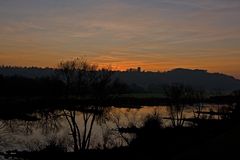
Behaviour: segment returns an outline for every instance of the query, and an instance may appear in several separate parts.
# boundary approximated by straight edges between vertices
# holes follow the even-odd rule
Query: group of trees
[[[64,81],[66,85],[65,92],[67,96],[72,95],[91,95],[106,96],[109,91],[110,86],[111,82],[111,77],[112,73],[110,69],[111,68],[100,69],[95,65],[88,63],[85,59],[81,58],[81,59],[78,58],[73,60],[60,62],[58,69],[60,78]]]
[[[32,78],[19,76],[0,76],[0,86],[1,90],[0,92],[0,96],[4,97],[9,96],[67,96],[65,97],[74,96],[85,96],[89,95],[94,96],[105,96],[111,92],[118,92],[121,88],[121,83],[116,80],[112,81],[111,77],[113,73],[110,68],[98,69],[97,65],[93,65],[89,63],[83,58],[75,58],[77,59],[64,61],[60,62],[57,69],[55,69],[55,74],[51,76],[39,78],[39,77]]]
[[[194,90],[193,88],[179,84],[173,84],[164,87],[164,94],[168,101],[169,106],[168,108],[169,118],[171,121],[173,127],[183,127],[185,122],[185,118],[184,111],[188,105],[194,106],[194,110],[193,110],[195,118],[199,118],[200,116],[200,112],[202,111],[204,102],[206,97],[205,96],[204,90]],[[196,111],[196,115],[195,113]]]
[[[240,91],[238,90],[234,91],[228,95],[222,96],[217,96],[209,97],[205,90],[197,90],[190,87],[179,84],[173,84],[164,87],[163,89],[165,97],[168,102],[168,107],[167,109],[170,116],[165,118],[170,120],[173,128],[179,128],[184,127],[186,120],[198,126],[203,122],[209,123],[210,120],[214,120],[213,116],[217,116],[220,123],[225,120],[229,121],[223,123],[231,125],[239,122],[240,106]],[[215,111],[211,109],[208,111],[204,111],[204,108],[208,102],[212,103],[216,103],[218,107],[217,107]],[[186,118],[184,112],[188,106],[191,106],[193,113],[193,118]],[[206,120],[207,117],[207,122]]]

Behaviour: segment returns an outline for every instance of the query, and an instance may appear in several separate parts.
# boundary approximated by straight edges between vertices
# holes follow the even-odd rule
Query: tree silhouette
[[[66,84],[66,93],[67,97],[69,96],[70,92],[71,85],[73,84],[76,78],[76,72],[78,65],[78,59],[74,59],[74,60],[63,61],[59,63],[58,67],[60,72],[63,79]]]
[[[91,141],[92,132],[94,125],[95,121],[100,119],[107,115],[108,109],[104,107],[91,106],[87,106],[87,107],[81,110],[81,115],[75,110],[69,111],[71,110],[64,110],[64,114],[66,118],[70,128],[71,134],[73,140],[74,146],[73,145],[75,153],[76,152],[80,150],[84,150],[89,149]],[[81,118],[82,126],[81,128],[81,124],[79,124]]]
[[[110,69],[104,69],[98,70],[97,65],[93,65],[88,63],[85,59],[81,58],[81,59],[78,58],[70,61],[61,62],[59,66],[62,74],[65,80],[67,87],[67,96],[69,96],[70,88],[72,89],[71,92],[74,92],[72,87],[75,87],[75,92],[82,96],[87,95],[91,97],[99,104],[106,98],[109,92],[109,85],[111,82],[111,77],[112,73]],[[83,112],[81,116],[83,124],[83,128],[80,128],[78,121],[79,116],[77,110],[65,110],[63,111],[69,125],[74,145],[74,151],[84,150],[89,149],[94,122],[104,116],[108,108],[102,107],[99,105],[91,105],[89,106],[82,106],[78,108]]]
[[[58,66],[60,71],[60,74],[62,78],[66,84],[66,95],[68,96],[71,94],[75,94],[83,96],[89,94],[96,97],[100,97],[100,96],[104,97],[107,93],[109,89],[108,86],[110,84],[111,80],[112,73],[113,73],[110,68],[108,68],[98,69],[98,65],[88,63],[86,59],[82,58],[76,58],[76,59],[65,61],[60,62]]]
[[[201,118],[200,116],[202,111],[204,107],[204,103],[203,103],[206,98],[206,94],[204,90],[195,90],[193,93],[193,97],[196,102],[194,105],[194,111],[193,109],[194,118],[197,119]]]
[[[170,118],[173,127],[181,127],[183,126],[185,121],[184,112],[185,106],[186,108],[187,103],[190,103],[193,95],[193,89],[180,84],[172,84],[174,85],[165,86],[164,89],[164,93],[166,97],[169,101],[170,106],[167,108],[169,113]]]

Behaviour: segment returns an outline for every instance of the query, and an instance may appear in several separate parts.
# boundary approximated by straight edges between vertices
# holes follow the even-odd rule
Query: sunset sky
[[[0,64],[7,65],[54,67],[59,61],[84,56],[91,62],[99,64],[101,66],[111,65],[113,69],[119,69],[123,70],[127,68],[141,66],[144,70],[161,71],[169,70],[175,68],[193,68],[206,69],[212,72],[220,72],[230,74],[240,79],[240,0],[0,0]]]

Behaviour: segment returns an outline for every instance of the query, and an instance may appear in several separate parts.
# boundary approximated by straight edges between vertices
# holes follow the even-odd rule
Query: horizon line
[[[166,70],[162,70],[162,72],[159,68],[159,70],[143,70],[141,66],[126,68],[128,69],[115,69],[110,66],[110,70],[116,72],[136,72],[145,73],[149,72],[154,73],[164,73],[176,70],[186,70],[197,71],[201,71],[213,74],[220,74],[232,77],[238,80],[240,80],[240,78],[236,76],[227,73],[221,72],[210,72],[209,70],[200,68],[190,68],[178,67]],[[2,67],[8,68],[6,67],[13,68],[29,68],[46,69],[58,69],[57,67],[43,66],[31,66],[15,65],[0,65],[0,68],[4,68]],[[102,68],[98,68],[98,70],[107,69],[107,67],[100,67]],[[139,71],[136,69],[140,68],[141,70]],[[131,70],[131,69],[135,69],[136,70]]]

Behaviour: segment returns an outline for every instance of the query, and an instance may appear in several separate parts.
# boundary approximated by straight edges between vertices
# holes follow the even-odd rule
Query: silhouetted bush
[[[163,130],[162,123],[163,125],[162,120],[158,112],[156,111],[152,112],[154,113],[147,115],[143,123],[143,125],[136,133],[136,138],[135,138],[131,141],[130,146],[131,147],[134,149],[145,151],[158,149],[162,144],[160,143],[162,139],[161,134],[162,128]]]
[[[143,126],[142,128],[146,130],[150,130],[149,129],[151,130],[158,129],[162,128],[163,123],[159,113],[156,111],[155,111],[151,114],[147,115],[144,121]]]

